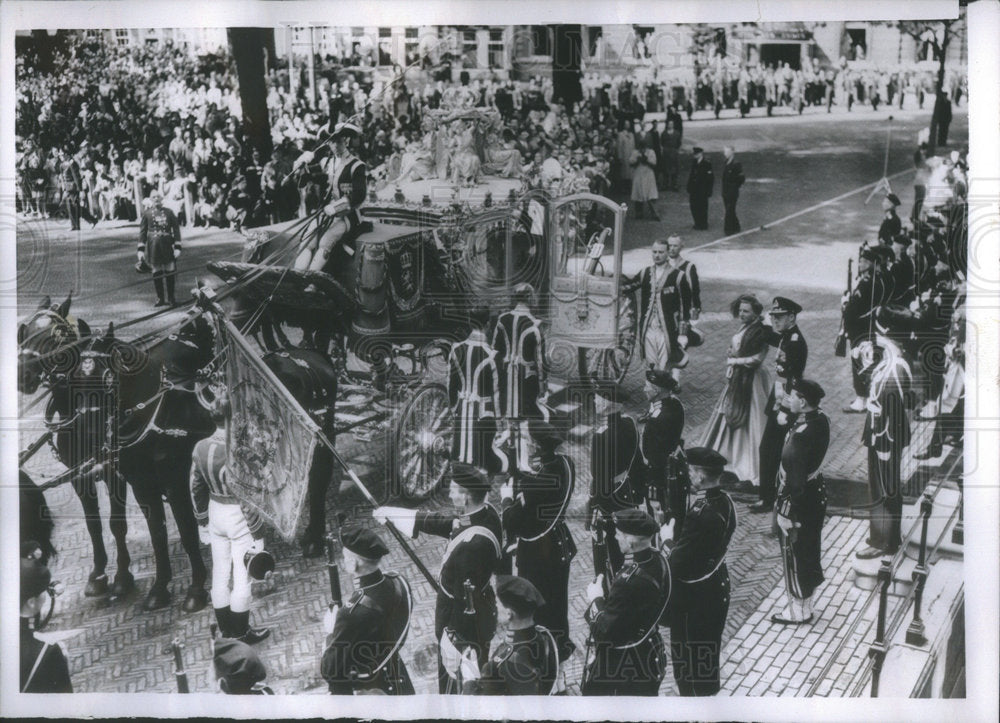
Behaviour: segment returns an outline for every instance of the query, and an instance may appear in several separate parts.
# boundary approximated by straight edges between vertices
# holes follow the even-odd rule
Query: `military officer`
[[[493,474],[502,471],[506,465],[506,457],[495,448],[497,432],[497,416],[502,408],[500,398],[500,377],[497,365],[497,353],[490,345],[484,332],[488,317],[488,310],[477,309],[470,312],[470,331],[466,340],[453,344],[449,356],[449,399],[453,414],[452,459],[479,467]]]
[[[651,543],[659,528],[653,518],[643,510],[633,508],[615,512],[614,518],[619,544],[625,553],[625,564],[612,581],[606,597],[600,576],[587,587],[588,606],[585,617],[590,627],[589,653],[581,686],[581,695],[602,696],[619,695],[656,696],[666,669],[665,647],[659,629],[671,598],[671,571],[664,556]]]
[[[867,378],[861,374],[858,352],[861,344],[875,334],[875,315],[878,308],[889,302],[891,290],[886,282],[882,266],[888,255],[879,247],[865,245],[861,250],[858,262],[858,275],[853,290],[842,299],[843,307],[844,330],[851,345],[852,378],[856,399],[842,410],[846,413],[863,413],[868,383]]]
[[[539,399],[545,386],[545,344],[539,320],[531,313],[530,306],[533,296],[533,290],[529,283],[519,283],[513,290],[514,309],[499,316],[493,335],[492,342],[499,374],[501,406],[499,412],[507,422],[511,432],[518,466],[523,467],[527,458],[527,420],[543,418],[543,413],[539,406]]]
[[[535,622],[536,611],[546,604],[544,597],[530,581],[521,577],[497,575],[496,594],[499,601],[499,622],[505,634],[482,669],[481,676],[466,683],[463,693],[482,695],[551,695],[561,675],[556,640],[546,627]]]
[[[797,314],[803,310],[800,305],[785,297],[775,297],[770,310],[771,328],[767,333],[768,344],[777,348],[775,364],[775,380],[766,408],[767,417],[759,445],[760,484],[759,501],[750,506],[751,512],[760,513],[770,512],[773,508],[776,494],[777,476],[784,437],[791,422],[791,413],[784,401],[793,381],[803,376],[808,353],[807,344],[797,325]]]
[[[591,485],[588,503],[588,521],[593,538],[595,575],[604,574],[604,578],[609,584],[623,564],[624,556],[616,539],[613,518],[613,512],[637,506],[644,495],[644,466],[639,453],[638,425],[633,418],[622,413],[622,405],[618,403],[613,383],[595,386],[596,427],[591,440]]]
[[[771,622],[788,625],[807,624],[813,620],[812,593],[824,579],[821,558],[821,536],[826,507],[826,491],[822,475],[814,476],[822,463],[829,444],[829,419],[818,407],[825,393],[817,382],[806,379],[794,381],[789,398],[789,408],[797,417],[795,424],[789,430],[783,447],[776,508],[788,603],[782,612],[771,616]]]
[[[571,458],[556,453],[557,448],[564,441],[553,426],[540,420],[532,420],[529,425],[531,454],[528,473],[515,468],[508,482],[501,486],[501,516],[507,547],[516,546],[515,558],[517,575],[529,581],[538,589],[545,601],[534,614],[536,621],[550,630],[557,643],[560,661],[565,661],[575,648],[569,637],[568,608],[568,590],[570,563],[577,550],[565,520],[575,484],[575,469]]]
[[[361,129],[352,122],[337,123],[331,138],[334,144],[334,156],[329,167],[331,200],[323,210],[323,217],[310,241],[300,252],[294,263],[294,268],[300,270],[324,271],[333,258],[336,262],[335,268],[347,266],[352,261],[356,251],[354,243],[361,226],[359,207],[365,201],[367,194],[367,166],[355,156],[352,148],[361,134]],[[306,151],[295,163],[312,161],[311,152]],[[334,250],[339,248],[340,256],[333,256]]]
[[[388,695],[409,695],[415,692],[406,667],[399,654],[408,632],[412,598],[408,582],[396,573],[384,573],[381,568],[381,558],[388,554],[388,549],[376,532],[360,527],[343,530],[342,537],[346,570],[355,575],[354,593],[342,610],[334,606],[325,617],[324,626],[329,636],[322,657],[321,672],[332,694],[351,694],[357,691],[380,691]]]
[[[181,238],[179,222],[173,211],[163,205],[163,194],[159,191],[153,191],[150,196],[150,207],[142,212],[137,250],[137,261],[150,267],[157,299],[154,306],[159,307],[176,305],[175,295],[176,259],[181,255]]]
[[[670,373],[662,370],[647,370],[646,377],[648,385],[653,389],[641,437],[640,447],[645,464],[645,496],[647,504],[658,524],[662,525],[669,519],[675,520],[674,534],[680,534],[686,509],[686,490],[678,476],[685,414],[683,405],[675,395],[678,384]]]
[[[48,567],[34,557],[27,558],[21,557],[20,565],[20,693],[72,693],[73,689],[66,655],[61,645],[45,643],[36,637],[33,622],[49,604],[51,573]]]
[[[907,308],[916,297],[915,293],[916,275],[914,264],[907,250],[913,242],[907,233],[902,233],[894,237],[892,243],[893,259],[889,265],[888,271],[891,278],[892,291],[889,302]]]
[[[700,147],[694,147],[692,163],[687,184],[687,190],[689,197],[689,205],[694,223],[693,228],[697,230],[708,230],[708,200],[711,196],[714,184],[714,172],[710,162],[704,157],[704,150]]]
[[[860,559],[869,559],[896,552],[901,544],[901,522],[903,499],[901,479],[901,459],[904,448],[909,445],[911,433],[904,400],[911,383],[911,372],[899,349],[893,341],[879,334],[874,341],[865,342],[860,349],[864,370],[872,369],[867,404],[867,413],[862,442],[868,449],[868,465],[869,489],[872,506],[870,512],[870,533],[866,547],[855,555]]]
[[[489,644],[495,631],[497,615],[495,594],[490,582],[501,560],[502,529],[499,513],[485,501],[490,488],[489,478],[480,469],[464,463],[453,462],[450,471],[449,497],[456,513],[411,510],[395,507],[380,507],[373,511],[373,517],[379,521],[392,520],[398,529],[414,537],[423,532],[448,539],[439,574],[439,588],[435,611],[435,636],[441,643],[439,654],[439,693],[459,693],[457,671],[446,666],[441,654],[441,649],[457,649],[460,654],[475,658],[475,667],[484,665]]]
[[[720,690],[720,666],[721,638],[729,608],[730,584],[725,554],[737,524],[736,511],[731,499],[718,485],[727,460],[713,449],[694,446],[686,451],[692,483],[692,504],[686,515],[683,533],[672,547],[668,557],[674,588],[670,607],[671,649],[673,673],[681,696],[713,696]]]

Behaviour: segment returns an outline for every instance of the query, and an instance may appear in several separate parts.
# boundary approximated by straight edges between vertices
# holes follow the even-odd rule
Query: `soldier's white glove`
[[[447,629],[443,631],[439,642],[442,665],[448,674],[452,679],[456,679],[462,655],[452,642]]]
[[[336,216],[346,214],[350,209],[350,204],[347,198],[341,198],[331,202],[324,207],[324,213],[330,216]]]
[[[682,349],[687,349],[689,341],[688,337],[685,333],[678,336],[678,343]]]
[[[380,523],[385,524],[390,521],[402,532],[412,537],[415,529],[415,524],[416,510],[398,507],[386,506],[382,506],[373,510],[373,518]]]
[[[513,499],[513,479],[511,476],[505,483],[501,485],[500,490],[500,495],[501,499]]]
[[[876,453],[879,460],[883,461],[887,461],[891,458],[891,453],[887,451],[883,452],[884,451],[877,451]]]
[[[781,530],[787,534],[795,525],[791,519],[782,515],[776,515],[776,520],[777,524]]]
[[[141,251],[137,251],[137,259],[140,263],[144,261],[146,258],[145,252]]]
[[[476,651],[470,647],[461,653],[461,670],[464,681],[478,680],[481,676],[478,663],[478,657]]]
[[[586,587],[586,595],[588,604],[599,598],[604,596],[603,585],[604,575],[600,573],[595,580]]]
[[[333,632],[336,622],[337,617],[341,607],[337,605],[332,605],[328,607],[323,616],[322,625],[324,632],[328,635]]]
[[[788,424],[788,418],[786,413],[782,411],[779,411],[776,418],[779,425],[784,426]]]
[[[293,170],[297,169],[304,164],[309,163],[314,159],[315,155],[312,151],[306,151],[299,155],[293,163]]]
[[[675,520],[671,519],[660,527],[660,531],[659,534],[661,543],[671,541],[673,540],[674,534]]]
[[[173,255],[174,259],[178,259],[181,254],[181,249],[176,247],[173,250]]]
[[[211,542],[211,536],[208,529],[207,525],[199,525],[198,530],[199,540],[201,544],[205,545],[209,545]]]

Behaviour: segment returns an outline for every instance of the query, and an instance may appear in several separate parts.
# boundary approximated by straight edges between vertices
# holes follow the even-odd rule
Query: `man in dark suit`
[[[693,159],[687,185],[687,190],[689,197],[689,204],[694,223],[693,228],[697,230],[708,230],[708,200],[711,196],[714,184],[714,173],[710,162],[705,158],[703,148],[695,146],[693,150]]]
[[[36,637],[33,622],[50,603],[51,571],[35,557],[20,559],[20,693],[73,693],[67,659],[61,644],[45,643]]]
[[[490,487],[489,479],[480,469],[464,463],[451,463],[449,496],[456,513],[416,510],[387,506],[374,509],[372,517],[381,522],[391,519],[399,530],[414,537],[422,531],[449,540],[440,566],[439,585],[435,611],[435,636],[440,642],[438,665],[439,693],[458,694],[459,665],[452,665],[449,653],[457,650],[461,657],[472,658],[480,669],[484,664],[496,626],[497,614],[495,594],[490,582],[501,560],[502,527],[498,513],[486,500]]]
[[[895,237],[901,233],[902,227],[901,221],[895,209],[901,204],[899,197],[892,193],[888,193],[882,202],[882,208],[884,212],[884,217],[879,228],[878,237],[879,242],[886,245],[890,244]]]
[[[769,313],[772,325],[768,333],[768,343],[777,348],[775,363],[775,380],[766,408],[766,421],[759,445],[760,497],[758,502],[750,506],[750,512],[761,513],[770,512],[774,506],[777,478],[780,465],[782,448],[786,433],[793,420],[793,415],[785,400],[792,384],[803,376],[808,352],[805,340],[797,325],[797,315],[803,308],[793,301],[783,297],[775,297]]]
[[[729,235],[737,233],[741,230],[740,224],[736,214],[736,205],[739,195],[739,188],[746,182],[741,163],[735,160],[733,147],[728,145],[724,147],[725,162],[722,177],[722,196],[725,209],[724,228],[724,234]]]

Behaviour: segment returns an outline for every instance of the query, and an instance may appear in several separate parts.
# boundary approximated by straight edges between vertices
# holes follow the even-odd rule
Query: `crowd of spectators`
[[[360,151],[376,182],[392,181],[404,153],[425,136],[427,112],[439,109],[451,82],[451,69],[417,63],[392,84],[371,68],[346,66],[353,59],[328,58],[317,63],[313,98],[304,68],[292,79],[286,66],[267,71],[267,98],[273,153],[266,159],[244,138],[235,64],[225,50],[195,57],[168,42],[158,46],[117,46],[86,37],[71,37],[49,72],[42,72],[32,52],[19,53],[16,62],[16,140],[20,212],[37,217],[60,211],[75,184],[83,218],[136,220],[151,190],[158,190],[183,224],[240,228],[291,219],[317,209],[329,182],[322,166],[294,162],[338,121],[352,118],[364,130]],[[645,71],[630,77],[606,77],[587,71],[582,79],[583,100],[570,109],[554,101],[552,80],[537,77],[522,81],[458,75],[477,107],[496,109],[503,118],[502,148],[519,150],[527,183],[561,192],[585,190],[621,198],[632,192],[632,175],[651,167],[659,190],[677,190],[684,120],[697,111],[737,108],[743,116],[758,108],[788,107],[793,113],[811,105],[842,105],[848,110],[856,103],[923,103],[931,82],[929,74],[850,69],[846,63],[834,70],[731,66],[719,60],[683,82]],[[948,75],[953,100],[961,98],[964,79]],[[649,200],[649,183],[644,183],[640,199]]]

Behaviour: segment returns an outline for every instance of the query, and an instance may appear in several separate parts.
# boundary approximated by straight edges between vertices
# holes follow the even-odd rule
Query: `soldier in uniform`
[[[157,298],[156,307],[176,305],[175,294],[176,260],[181,252],[181,239],[179,223],[173,211],[163,206],[163,194],[158,191],[153,191],[150,196],[151,206],[142,213],[137,251],[137,259],[140,265],[148,264],[152,271],[152,276]]]
[[[869,490],[871,499],[870,520],[870,534],[865,548],[855,555],[860,559],[869,559],[896,552],[901,544],[901,523],[903,499],[901,480],[901,459],[904,448],[909,445],[911,433],[904,400],[911,382],[910,369],[896,344],[884,336],[878,335],[875,340],[862,343],[860,354],[864,368],[872,370],[867,405],[867,413],[862,442],[868,449]]]
[[[673,673],[681,696],[713,696],[720,690],[720,664],[721,642],[730,601],[730,581],[724,556],[737,524],[736,511],[731,499],[718,485],[727,460],[716,451],[704,446],[687,449],[693,496],[685,521],[683,533],[671,549],[668,557],[674,588],[670,607],[671,651]]]
[[[506,464],[506,459],[495,447],[497,432],[497,415],[501,409],[500,394],[500,377],[497,366],[497,353],[490,345],[484,332],[488,315],[485,309],[477,309],[470,313],[470,331],[466,340],[453,344],[449,354],[449,399],[453,415],[452,459],[481,468],[492,474],[502,471]]]
[[[497,575],[496,593],[499,600],[499,623],[505,631],[503,639],[494,649],[479,678],[467,682],[462,693],[480,695],[551,695],[558,681],[560,667],[555,639],[549,630],[535,621],[536,611],[546,603],[544,597],[530,581],[521,577]]]
[[[671,598],[671,571],[664,556],[652,545],[652,539],[659,529],[652,517],[641,509],[627,509],[615,513],[614,518],[619,544],[626,554],[624,565],[611,582],[609,592],[606,596],[600,576],[587,587],[588,606],[585,617],[590,626],[589,655],[585,662],[584,679],[581,684],[581,694],[592,696],[657,696],[666,668],[666,652],[659,628]]]
[[[700,281],[695,263],[681,257],[683,242],[680,236],[674,234],[667,238],[667,262],[668,270],[666,283],[677,287],[679,307],[676,324],[678,332],[677,340],[680,348],[686,352],[689,346],[699,346],[702,342],[701,335],[692,327],[691,322],[699,320],[701,307],[700,290]],[[680,381],[680,365],[673,367],[671,373],[676,380]]]
[[[36,557],[21,557],[20,562],[20,693],[73,693],[67,658],[60,644],[44,643],[36,637],[33,622],[50,603],[51,571]]]
[[[564,440],[549,423],[533,419],[530,424],[531,471],[514,470],[508,482],[501,486],[501,519],[508,547],[516,546],[516,573],[536,587],[545,601],[536,612],[535,620],[550,631],[557,642],[560,661],[565,661],[575,648],[569,637],[568,606],[568,590],[570,563],[577,550],[565,520],[575,484],[575,470],[572,459],[555,451]]]
[[[818,408],[825,391],[818,383],[803,378],[793,383],[789,399],[790,409],[798,418],[788,433],[783,447],[776,509],[788,602],[783,612],[770,616],[773,623],[793,625],[812,622],[812,594],[824,578],[821,560],[821,536],[826,507],[826,491],[822,475],[814,476],[822,463],[829,444],[829,418]]]
[[[330,693],[348,695],[358,691],[375,691],[390,695],[413,695],[414,689],[406,667],[399,654],[408,632],[412,601],[410,588],[406,580],[396,573],[384,573],[381,568],[381,558],[388,554],[388,549],[377,533],[360,526],[342,532],[346,570],[355,575],[353,595],[341,610],[333,605],[324,618],[324,629],[329,634],[321,663],[321,675],[328,682]]]
[[[842,299],[843,309],[844,330],[851,344],[852,378],[856,399],[842,410],[846,413],[863,413],[868,390],[868,380],[861,372],[859,354],[861,343],[871,339],[875,332],[875,315],[876,309],[887,303],[890,297],[890,292],[880,267],[886,256],[880,247],[865,246],[861,250],[858,263],[858,275],[853,290]]]
[[[694,223],[693,228],[697,230],[708,230],[708,200],[711,196],[714,184],[714,173],[710,162],[705,158],[703,148],[694,146],[692,163],[687,184],[687,190],[689,197],[689,204]]]
[[[213,657],[213,666],[218,686],[222,693],[232,695],[274,695],[273,690],[264,684],[267,674],[263,662],[253,647],[239,640],[228,638],[224,638],[215,643]]]
[[[803,307],[784,297],[775,297],[770,310],[771,328],[767,333],[768,344],[777,348],[775,363],[775,381],[767,405],[767,417],[759,445],[760,482],[759,501],[750,506],[751,512],[760,513],[770,512],[773,508],[776,495],[776,483],[784,437],[792,420],[790,411],[785,403],[785,398],[793,382],[803,376],[808,352],[805,340],[797,325],[797,315]]]
[[[897,214],[896,209],[901,203],[899,198],[893,193],[888,193],[882,202],[882,208],[884,212],[884,216],[879,229],[878,236],[879,242],[886,245],[891,244],[892,240],[902,231],[902,224]]]
[[[382,522],[391,519],[399,530],[414,537],[423,532],[448,539],[439,574],[439,589],[435,611],[435,635],[443,648],[454,647],[464,656],[475,657],[477,668],[485,663],[488,647],[495,631],[497,615],[495,595],[490,582],[501,560],[502,529],[499,513],[485,501],[490,488],[489,479],[482,471],[468,464],[452,462],[449,496],[456,513],[420,511],[394,507],[380,507],[373,511],[373,517]],[[458,693],[456,672],[446,667],[439,650],[439,693]]]
[[[533,294],[533,288],[528,283],[520,283],[513,290],[514,309],[499,316],[493,335],[492,346],[496,353],[496,361],[499,373],[501,406],[499,411],[510,427],[518,467],[522,469],[527,459],[526,442],[528,420],[544,418],[539,405],[539,399],[545,386],[545,344],[539,320],[531,313],[530,306]]]
[[[360,128],[350,122],[337,123],[331,139],[334,144],[334,156],[329,167],[330,193],[331,200],[324,208],[315,233],[310,236],[310,241],[300,252],[294,263],[294,269],[301,270],[323,271],[328,267],[336,269],[351,265],[356,251],[355,240],[361,229],[360,206],[367,197],[367,166],[354,155],[353,147],[361,133]],[[306,152],[295,163],[313,161],[312,152]],[[339,249],[339,256],[333,256],[334,249]]]
[[[916,297],[915,293],[916,275],[914,263],[909,254],[908,249],[912,241],[905,231],[892,239],[892,249],[894,256],[888,267],[888,273],[891,278],[892,291],[888,302],[906,308]]]
[[[74,154],[68,146],[65,151],[65,159],[62,164],[61,172],[63,183],[63,192],[67,209],[67,214],[71,223],[71,230],[80,231],[80,220],[81,216],[95,226],[98,220],[91,216],[86,205],[81,203],[81,193],[83,189],[83,183],[78,158],[82,157],[84,152],[83,147]]]
[[[637,276],[626,279],[622,287],[622,293],[633,293],[638,291],[639,327],[639,346],[641,357],[648,368],[667,369],[673,367],[684,367],[687,363],[687,355],[678,343],[679,332],[678,325],[681,307],[680,293],[675,283],[669,283],[668,243],[658,239],[651,246],[653,265],[644,268]]]
[[[609,584],[623,564],[624,556],[617,541],[613,519],[613,512],[637,506],[643,495],[643,464],[639,454],[639,443],[638,425],[633,418],[622,413],[620,404],[616,401],[614,385],[606,384],[595,388],[595,411],[597,425],[591,439],[591,481],[587,522],[593,537],[595,575],[604,574]]]
[[[653,389],[641,436],[640,448],[645,462],[644,477],[645,487],[644,492],[647,504],[658,524],[662,525],[669,519],[676,520],[675,534],[679,535],[683,525],[687,492],[679,474],[680,459],[685,415],[683,405],[675,395],[678,385],[669,372],[658,370],[647,370],[646,377],[648,385]]]

